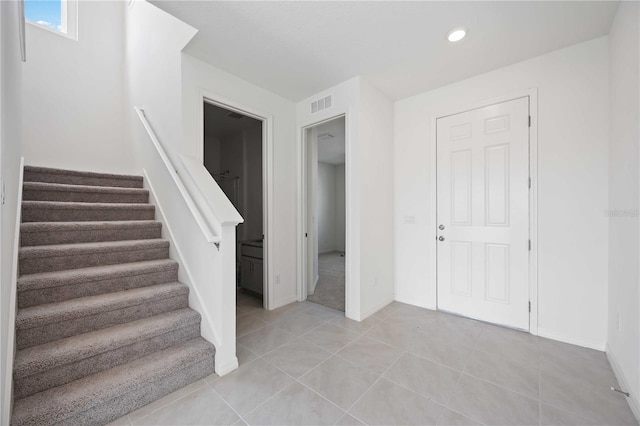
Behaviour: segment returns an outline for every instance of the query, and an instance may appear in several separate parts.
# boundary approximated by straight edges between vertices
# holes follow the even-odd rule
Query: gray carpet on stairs
[[[63,170],[26,166],[25,171],[19,256],[18,307],[16,322],[17,351],[14,366],[14,403],[11,425],[90,424],[105,424],[182,387],[214,372],[215,348],[200,336],[200,314],[188,308],[188,287],[178,282],[178,264],[169,258],[169,242],[161,239],[161,224],[154,220],[155,207],[148,204],[149,194],[143,187],[143,177]]]

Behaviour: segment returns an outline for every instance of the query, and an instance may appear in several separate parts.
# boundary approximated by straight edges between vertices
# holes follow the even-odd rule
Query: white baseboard
[[[629,383],[623,373],[617,360],[607,344],[606,347],[606,354],[615,376],[621,388],[625,391],[630,393],[630,397],[626,398],[631,410],[636,418],[636,419],[640,424],[640,405],[638,400],[638,396],[634,392],[635,390],[630,388]]]
[[[437,308],[435,304],[425,304],[417,303],[416,304],[414,300],[407,300],[397,296],[393,299],[398,302],[414,306],[431,310],[437,310]]]
[[[233,359],[226,363],[219,362],[216,359],[215,368],[215,373],[221,377],[235,370],[239,367],[238,359],[234,355]]]
[[[359,321],[363,321],[374,314],[393,302],[393,298],[391,298],[377,305],[373,308],[366,312],[362,313],[361,313]]]
[[[293,296],[293,297],[277,302],[272,306],[270,310],[273,310],[284,306],[294,302],[297,302],[298,300],[297,296]]]
[[[538,336],[562,342],[596,350],[604,352],[606,348],[606,344],[603,342],[599,342],[586,339],[577,338],[553,331],[550,331],[540,327],[538,329]]]

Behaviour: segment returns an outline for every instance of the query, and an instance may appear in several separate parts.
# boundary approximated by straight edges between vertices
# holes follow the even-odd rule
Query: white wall
[[[269,173],[272,187],[270,217],[273,227],[270,234],[266,229],[270,269],[267,278],[274,288],[270,296],[270,308],[274,308],[296,301],[297,278],[295,258],[291,254],[296,252],[296,208],[295,109],[293,103],[190,56],[182,54],[182,77],[183,135],[180,148],[183,153],[198,158],[202,155],[198,140],[202,131],[201,122],[202,95],[253,112],[271,119],[273,127],[268,130],[272,136],[273,143],[272,152],[263,153],[271,162]]]
[[[245,220],[243,224],[245,235],[245,239],[250,240],[261,239],[263,234],[263,175],[262,130],[262,126],[255,126],[244,130],[243,135],[244,174],[243,183],[244,204],[245,208],[242,214]]]
[[[640,392],[640,336],[639,299],[640,273],[639,269],[640,250],[639,246],[640,230],[638,213],[640,189],[639,159],[640,123],[640,82],[640,41],[640,7],[638,2],[621,2],[609,36],[610,62],[610,137],[609,160],[609,207],[611,214],[609,221],[609,283],[608,354],[620,383],[631,395],[630,402],[636,416],[640,419],[640,408],[638,404]]]
[[[336,166],[319,161],[318,166],[317,207],[318,237],[318,250],[319,254],[331,252],[336,250],[336,235],[335,231],[336,227]]]
[[[5,201],[0,210],[0,278],[1,282],[0,311],[0,419],[0,424],[9,424],[11,405],[10,395],[12,379],[13,342],[9,342],[9,327],[14,327],[10,317],[16,313],[10,309],[15,299],[15,292],[11,291],[14,284],[12,278],[13,261],[15,229],[19,183],[19,166],[22,153],[21,134],[21,88],[22,84],[20,56],[18,35],[17,2],[2,1],[0,5],[0,171],[4,188]]]
[[[134,171],[131,143],[127,138],[123,129],[124,71],[123,65],[124,29],[123,13],[126,2],[98,1],[80,1],[78,7],[78,41],[73,40],[28,23],[26,32],[29,60],[24,66],[23,105],[24,126],[23,131],[25,160],[27,164],[82,170],[129,173]]]
[[[433,271],[429,269],[429,260],[435,256],[430,243],[434,233],[430,226],[435,207],[431,205],[430,156],[432,141],[431,119],[436,114],[464,108],[480,102],[538,87],[539,101],[538,181],[539,333],[545,336],[603,350],[606,340],[608,257],[608,221],[604,213],[608,206],[608,129],[609,123],[608,100],[608,39],[604,37],[570,47],[400,101],[395,104],[395,176],[396,300],[433,309],[436,305],[436,285]],[[415,224],[404,224],[404,216],[415,216]]]
[[[302,175],[302,128],[346,113],[346,167],[345,171],[346,189],[346,316],[356,320],[361,320],[374,313],[393,300],[394,275],[393,206],[391,202],[393,195],[392,167],[389,160],[393,158],[393,103],[362,78],[356,77],[297,103],[298,152],[299,182]],[[311,115],[309,103],[328,95],[333,95],[333,106],[327,110]],[[298,204],[299,238],[303,235],[302,222],[302,206]],[[381,176],[380,170],[386,170],[386,174]],[[297,260],[301,266],[303,261],[301,257]],[[299,195],[302,190],[301,184],[298,188]]]
[[[345,164],[335,166],[336,179],[335,180],[335,227],[334,231],[335,235],[335,240],[334,244],[335,250],[345,252],[345,246],[346,236],[345,232],[346,228],[345,191]]]

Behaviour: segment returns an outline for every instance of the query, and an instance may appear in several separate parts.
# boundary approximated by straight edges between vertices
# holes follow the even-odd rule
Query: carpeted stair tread
[[[160,222],[152,220],[134,220],[130,221],[91,221],[69,222],[29,222],[21,224],[21,246],[27,246],[80,243],[85,242],[117,241],[122,240],[143,239],[160,238],[162,227]]]
[[[80,318],[93,316],[100,313],[123,309],[123,308],[151,303],[155,300],[173,297],[181,295],[188,295],[188,287],[182,283],[175,282],[145,287],[124,291],[73,299],[62,302],[40,305],[19,310],[16,317],[16,327],[17,331],[41,326],[47,324],[67,321]]]
[[[23,186],[23,200],[28,201],[48,201],[81,202],[124,203],[148,203],[149,190],[141,188],[130,188],[103,186],[63,184],[58,183],[38,182],[25,182]]]
[[[167,333],[172,330],[184,328],[193,325],[199,326],[201,317],[195,310],[184,308],[151,317],[118,325],[20,350],[16,352],[14,372],[14,377],[18,379],[42,372],[63,365],[77,362],[82,359],[93,357],[99,354],[132,344],[142,339],[146,339]]]
[[[31,166],[25,166],[24,171],[24,182],[41,182],[86,185],[123,187],[143,188],[143,177],[135,175],[125,175],[79,171]]]
[[[73,202],[51,201],[23,201],[22,206],[22,222],[94,221],[151,220],[155,219],[155,208],[153,205],[144,203],[93,203]]]
[[[93,267],[23,275],[18,280],[18,308],[24,308],[49,303],[60,302],[76,298],[108,293],[176,281],[178,280],[178,263],[170,259],[153,260]]]
[[[106,423],[213,372],[215,351],[212,345],[200,337],[98,373],[15,401],[12,420],[12,425],[44,425],[60,423],[75,424],[87,424]]]
[[[18,293],[33,290],[46,288],[63,286],[71,284],[81,284],[93,281],[99,281],[115,277],[124,277],[133,276],[155,271],[178,270],[178,264],[174,260],[168,259],[155,260],[103,266],[31,274],[23,275],[18,279],[17,284]]]
[[[73,269],[121,263],[125,263],[168,258],[169,241],[160,239],[151,239],[149,240],[133,240],[106,242],[99,242],[23,247],[19,249],[19,259],[20,273],[25,274]]]

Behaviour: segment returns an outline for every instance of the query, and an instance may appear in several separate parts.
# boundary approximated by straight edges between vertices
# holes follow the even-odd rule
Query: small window
[[[34,25],[69,37],[75,39],[77,38],[77,0],[25,0],[25,17],[28,22]]]

